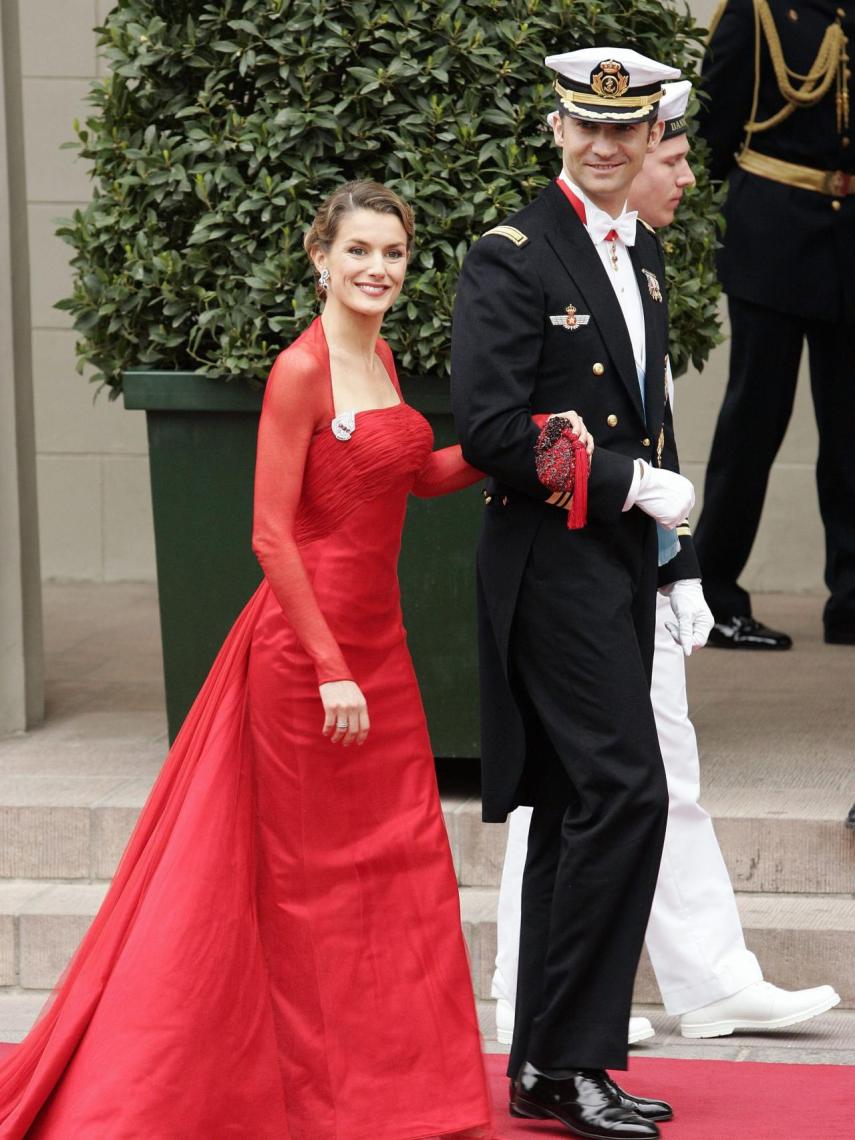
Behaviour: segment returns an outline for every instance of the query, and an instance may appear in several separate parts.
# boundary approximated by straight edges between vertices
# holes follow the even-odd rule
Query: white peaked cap
[[[685,118],[689,100],[693,86],[690,80],[680,80],[663,84],[658,116],[659,121],[665,122],[681,120]],[[551,130],[559,114],[558,110],[552,110],[546,117],[546,124]]]
[[[692,87],[691,80],[681,80],[676,82],[671,82],[664,84],[662,97],[660,101],[658,117],[660,121],[666,122],[685,118]]]
[[[576,50],[546,57],[544,64],[559,73],[554,85],[558,96],[568,113],[584,119],[603,122],[642,122],[656,118],[663,82],[679,79],[680,70],[655,61],[631,49],[603,46]]]
[[[603,60],[615,60],[623,66],[629,74],[631,88],[657,83],[663,83],[679,79],[681,71],[644,56],[632,49],[603,46],[583,49],[545,57],[545,65],[566,78],[589,86],[591,74]]]

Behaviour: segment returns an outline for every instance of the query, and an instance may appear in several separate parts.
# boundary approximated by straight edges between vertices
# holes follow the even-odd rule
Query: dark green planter
[[[146,410],[168,719],[170,740],[175,736],[229,628],[260,579],[260,570],[251,550],[252,485],[260,396],[239,381],[224,384],[193,373],[132,371],[124,375],[125,407]],[[478,756],[476,649],[474,609],[474,554],[482,497],[475,488],[436,500],[410,500],[400,568],[406,626],[426,708],[435,754],[444,757]],[[438,447],[455,441],[446,385],[437,379],[405,380],[405,398],[430,419]]]
[[[433,748],[437,757],[479,757],[477,655],[475,605],[475,551],[483,503],[478,485],[455,494],[427,500],[410,498],[399,566],[405,624],[426,710]],[[403,380],[405,400],[424,414],[434,430],[436,448],[456,442],[447,382],[434,378]]]
[[[261,579],[261,571],[251,549],[252,479],[261,394],[238,382],[226,384],[190,372],[139,372],[124,374],[125,408],[146,410],[169,739],[173,740],[230,626]]]

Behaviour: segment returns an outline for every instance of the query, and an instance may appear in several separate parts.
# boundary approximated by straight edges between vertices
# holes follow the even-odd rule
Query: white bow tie
[[[596,244],[604,240],[607,234],[614,230],[619,238],[628,246],[634,245],[636,232],[637,211],[626,211],[616,218],[612,218],[603,210],[590,211],[586,224],[592,241]]]

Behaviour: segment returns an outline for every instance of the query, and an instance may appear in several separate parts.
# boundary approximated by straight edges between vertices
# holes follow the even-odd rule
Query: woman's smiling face
[[[334,241],[328,250],[316,249],[312,259],[318,271],[328,270],[327,296],[360,314],[373,315],[385,313],[399,296],[406,272],[408,253],[406,232],[397,214],[379,212],[368,209],[355,209],[342,218]]]

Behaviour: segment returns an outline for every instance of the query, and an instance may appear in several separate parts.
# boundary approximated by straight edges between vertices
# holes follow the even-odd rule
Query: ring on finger
[[[342,722],[340,721],[336,723],[336,728],[339,730],[346,730],[348,727],[348,722],[346,721]]]

